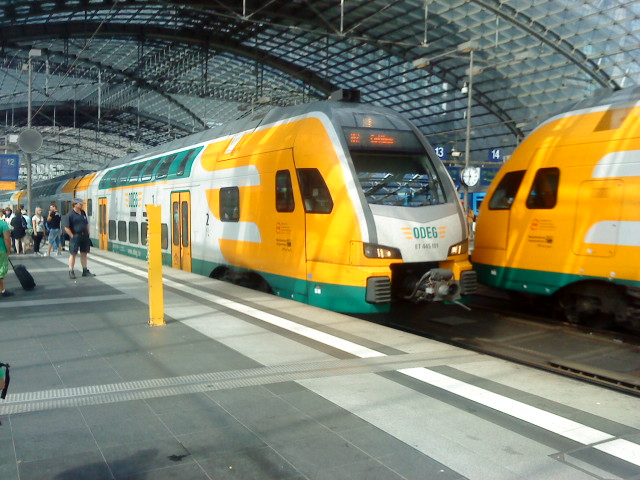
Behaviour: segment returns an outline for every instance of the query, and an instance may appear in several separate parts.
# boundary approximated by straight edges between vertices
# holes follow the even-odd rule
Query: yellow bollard
[[[149,293],[149,307],[150,317],[149,324],[153,326],[165,325],[164,314],[163,283],[162,274],[161,230],[161,207],[158,205],[146,204],[148,223],[148,271]]]

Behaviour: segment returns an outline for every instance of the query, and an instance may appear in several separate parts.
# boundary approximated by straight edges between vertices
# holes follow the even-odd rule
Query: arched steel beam
[[[501,1],[483,0],[472,0],[470,1],[492,12],[543,43],[563,56],[597,82],[602,87],[618,90],[622,87],[610,77],[583,53],[553,31],[514,8]]]
[[[87,32],[97,32],[95,36],[120,38],[125,37],[136,39],[148,38],[199,46],[232,53],[241,57],[260,62],[314,87],[325,94],[329,94],[337,88],[334,84],[308,70],[274,56],[265,51],[238,44],[235,39],[221,36],[212,37],[210,32],[196,32],[188,28],[176,29],[146,24],[131,24],[99,23],[68,21],[58,23],[50,22],[40,24],[18,25],[4,26],[0,28],[0,42],[7,44],[15,44],[34,41],[40,39],[81,37],[87,36]],[[145,79],[138,78],[139,82]]]

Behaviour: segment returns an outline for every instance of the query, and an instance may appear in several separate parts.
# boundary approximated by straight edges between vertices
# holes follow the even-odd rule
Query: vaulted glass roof
[[[238,1],[58,0],[0,0],[0,141],[10,142],[28,123],[29,60],[31,51],[32,125],[43,133],[44,145],[34,156],[36,179],[82,168],[95,168],[126,154],[273,107],[323,99],[336,89],[360,89],[363,102],[390,107],[408,116],[434,145],[443,146],[450,160],[452,150],[465,151],[469,88],[471,84],[470,163],[484,162],[490,149],[499,148],[506,156],[542,120],[601,89],[618,89],[638,85],[640,78],[640,3],[615,0],[249,0]]]

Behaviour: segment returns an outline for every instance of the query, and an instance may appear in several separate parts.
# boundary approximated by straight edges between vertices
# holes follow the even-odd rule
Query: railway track
[[[526,306],[515,304],[507,299],[493,299],[478,295],[471,298],[469,303],[470,311],[453,305],[399,305],[389,314],[376,318],[363,318],[471,350],[542,369],[634,395],[640,397],[640,337],[623,332],[614,332],[593,326],[580,326],[558,321],[549,314],[545,315],[543,306],[533,311]]]

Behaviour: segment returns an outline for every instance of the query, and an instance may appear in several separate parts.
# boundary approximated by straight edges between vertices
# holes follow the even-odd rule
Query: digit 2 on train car
[[[600,96],[577,105],[570,111],[552,118],[541,125],[526,138],[503,167],[489,189],[478,218],[473,255],[474,267],[482,283],[504,289],[554,297],[567,319],[574,322],[586,321],[594,317],[614,319],[618,322],[640,330],[640,88]]]
[[[270,110],[263,118],[240,120],[111,162],[103,171],[67,181],[59,190],[86,199],[96,246],[140,258],[146,258],[145,203],[162,205],[163,261],[173,267],[248,285],[289,298],[336,311],[370,313],[387,311],[391,301],[401,299],[417,301],[454,300],[476,288],[475,275],[468,260],[468,239],[464,215],[449,174],[416,128],[393,110],[352,103],[331,101]]]

